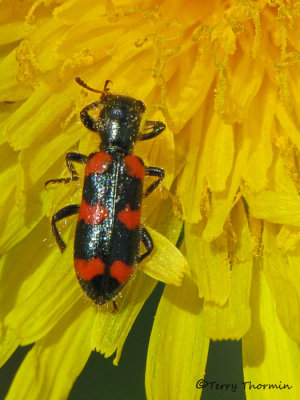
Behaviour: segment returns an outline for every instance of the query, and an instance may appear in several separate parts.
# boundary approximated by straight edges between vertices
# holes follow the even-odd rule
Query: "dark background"
[[[159,284],[145,304],[134,325],[126,341],[118,367],[113,366],[112,358],[106,359],[100,354],[93,352],[85,368],[75,383],[68,400],[116,400],[121,398],[125,400],[145,400],[144,376],[146,363],[147,349],[154,317],[163,288],[163,284]],[[209,382],[228,383],[239,383],[243,381],[241,350],[241,343],[233,341],[221,341],[217,342],[211,342],[205,380]],[[20,363],[31,346],[27,346],[19,349],[0,371],[0,400],[3,400],[15,373]],[[213,389],[207,386],[204,390],[200,400],[245,400],[244,392],[240,387],[236,392]],[[99,372],[104,379],[99,380]]]

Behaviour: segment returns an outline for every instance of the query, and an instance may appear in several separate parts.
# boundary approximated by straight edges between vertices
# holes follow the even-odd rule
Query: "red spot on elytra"
[[[145,172],[145,168],[142,162],[138,157],[132,155],[128,155],[124,157],[126,169],[128,174],[137,178],[143,181]]]
[[[104,173],[112,162],[112,157],[110,154],[103,152],[98,152],[93,155],[93,156],[88,162],[86,165],[85,173],[85,177],[86,176],[92,173],[100,173],[98,174]]]
[[[99,258],[94,258],[90,260],[79,259],[75,258],[74,260],[75,268],[77,275],[78,276],[84,280],[90,280],[94,277],[98,275],[102,275],[104,272],[105,265],[103,261]]]
[[[109,217],[109,213],[107,209],[103,206],[101,204],[91,205],[87,203],[83,198],[82,200],[78,220],[83,220],[87,223],[92,225],[96,225],[100,224],[103,220]]]
[[[110,268],[110,276],[118,280],[119,283],[123,283],[127,281],[130,277],[132,272],[133,266],[125,264],[125,263],[119,260],[115,261],[114,261]]]
[[[119,212],[117,216],[118,219],[130,230],[134,229],[139,226],[140,222],[141,209],[135,210],[131,210],[129,204],[127,204],[125,209]]]

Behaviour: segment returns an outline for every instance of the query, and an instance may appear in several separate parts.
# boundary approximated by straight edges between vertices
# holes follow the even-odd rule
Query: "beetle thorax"
[[[100,136],[102,140],[101,147],[102,150],[114,148],[125,153],[131,153],[135,142],[139,133],[142,113],[145,111],[145,105],[141,102],[129,97],[118,95],[110,95],[105,96],[103,100],[104,105],[100,113]]]

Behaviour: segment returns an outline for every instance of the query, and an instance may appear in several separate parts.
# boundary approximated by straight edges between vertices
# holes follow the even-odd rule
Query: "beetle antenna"
[[[109,83],[113,84],[114,83],[110,80],[106,80],[105,83],[103,91],[105,93],[107,93],[110,89],[107,87]]]
[[[109,83],[113,83],[112,82],[111,80],[106,80],[105,83],[104,88],[105,89],[101,90],[94,89],[87,85],[81,78],[77,77],[75,77],[75,81],[81,86],[90,91],[97,93],[106,94],[109,90],[109,88],[107,87]]]

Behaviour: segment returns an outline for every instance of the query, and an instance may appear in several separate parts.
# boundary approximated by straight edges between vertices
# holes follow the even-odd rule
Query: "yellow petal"
[[[285,226],[282,226],[276,238],[276,246],[280,249],[282,249],[286,251],[292,251],[297,249],[300,238],[300,229],[296,227],[288,226],[283,225]]]
[[[182,219],[175,215],[176,211],[173,203],[171,197],[164,199],[161,198],[161,194],[157,189],[151,196],[143,202],[143,211],[146,215],[145,222],[149,220],[153,221],[153,225],[157,230],[174,244],[176,244],[182,229],[183,222]]]
[[[66,168],[65,157],[67,152],[79,139],[83,132],[76,127],[74,127],[68,129],[62,134],[59,132],[48,140],[42,140],[35,145],[35,152],[33,153],[31,149],[25,149],[20,152],[20,165],[24,172],[25,176],[25,184],[24,190],[26,194],[30,189],[42,176],[44,181],[46,181],[48,176],[53,179],[53,167],[51,170],[51,176],[48,171],[53,165],[56,160],[59,159],[58,166],[56,173],[60,174]],[[43,186],[44,182],[40,182],[40,186],[44,193],[48,193],[55,189],[57,195],[61,188],[58,184],[54,187],[48,187],[46,191]],[[76,169],[78,172],[78,167],[76,164]],[[52,160],[51,162],[49,159],[49,155]]]
[[[116,356],[114,360],[114,364],[117,365],[119,361],[124,343],[135,320],[144,303],[147,299],[156,285],[156,281],[150,278],[141,271],[136,270],[133,276],[122,291],[119,297],[123,300],[119,302],[117,296],[116,301],[118,308],[118,312],[112,313],[112,309],[108,309],[109,305],[105,308],[103,307],[99,308],[91,337],[91,348],[95,349],[105,355],[105,357],[109,357],[117,350]]]
[[[4,216],[2,221],[9,219],[10,223],[9,224],[3,223],[0,226],[0,242],[1,254],[9,250],[31,232],[40,221],[45,213],[45,204],[42,200],[46,197],[43,193],[40,200],[39,196],[40,194],[40,188],[34,186],[26,198],[26,203],[16,204],[14,200],[15,193],[13,191],[12,196],[3,196],[4,206],[2,210]],[[12,180],[16,181],[16,173],[9,171]],[[14,185],[9,184],[7,194],[14,189]],[[27,211],[29,207],[30,212]],[[8,179],[9,175],[7,175]]]
[[[276,247],[276,228],[269,224],[265,223],[263,236],[264,252],[264,269],[265,275],[275,302],[278,316],[282,324],[292,339],[299,340],[300,334],[300,275],[299,271],[300,255],[300,251],[297,249],[292,252],[286,253]]]
[[[203,191],[207,189],[205,183],[207,180],[207,186],[213,191],[224,191],[226,188],[226,183],[232,168],[234,152],[233,133],[232,127],[226,124],[220,119],[218,115],[213,116],[207,128],[205,126],[203,150],[199,145],[199,129],[201,132],[201,126],[205,120],[203,113],[200,111],[193,119],[192,125],[186,128],[185,136],[191,136],[189,147],[186,157],[185,169],[178,185],[178,194],[181,198],[184,215],[189,222],[193,223],[197,222],[201,219],[200,204],[203,198]]]
[[[198,297],[196,288],[190,278],[186,277],[181,288],[176,288],[168,285],[165,289],[159,305],[152,330],[148,352],[146,372],[146,391],[148,400],[165,399],[187,399],[191,400],[200,398],[201,392],[196,387],[196,382],[204,377],[209,344],[209,339],[205,336],[204,329],[202,302]]]
[[[153,278],[168,284],[172,284],[176,286],[180,286],[185,273],[188,271],[188,265],[186,260],[182,253],[171,242],[158,232],[148,227],[147,228],[154,242],[154,249],[148,260],[147,258],[141,267],[141,269],[146,273]]]
[[[253,149],[249,155],[249,158],[245,166],[246,168],[243,174],[246,183],[250,190],[256,192],[265,189],[268,183],[269,178],[267,174],[271,164],[273,155],[272,142],[272,133],[274,121],[274,116],[278,94],[276,89],[269,83],[265,83],[262,90],[263,92],[250,107],[249,112],[249,116],[245,124],[245,134],[251,137],[252,145]],[[257,110],[261,110],[257,116]]]
[[[184,155],[182,155],[182,164],[185,165],[177,186],[177,194],[181,203],[183,215],[183,219],[191,223],[196,223],[202,219],[202,214],[200,208],[201,200],[203,196],[203,192],[206,188],[204,182],[204,172],[201,168],[199,157],[200,149],[196,141],[198,138],[196,134],[198,127],[202,125],[204,117],[204,112],[199,111],[193,118],[191,124],[184,128],[182,138],[191,137],[189,146],[186,150]]]
[[[201,168],[205,171],[209,189],[214,192],[220,192],[225,190],[228,177],[232,168],[234,153],[234,143],[233,130],[232,126],[224,123],[216,113],[212,118],[209,124],[208,130],[207,130],[205,143],[203,151],[203,163],[200,168]]]
[[[250,57],[243,56],[236,64],[232,73],[239,79],[232,79],[231,97],[234,104],[233,105],[234,115],[238,122],[244,121],[246,112],[248,112],[249,108],[253,102],[253,98],[257,103],[257,94],[261,86],[262,81],[263,77],[263,70],[264,66],[260,59],[256,59],[254,60]],[[248,78],[251,76],[251,79]]]
[[[247,399],[251,399],[271,398],[275,400],[289,399],[294,400],[298,399],[300,395],[299,383],[299,366],[300,356],[299,345],[293,341],[282,327],[277,315],[275,303],[268,287],[264,273],[258,270],[260,266],[256,264],[256,268],[254,274],[253,287],[251,303],[252,312],[252,324],[242,343],[244,371],[244,381],[249,383],[245,384]],[[269,385],[278,385],[279,388],[260,387],[256,388],[250,388],[250,383],[255,386],[264,384]],[[283,386],[290,385],[290,389]]]
[[[8,121],[5,133],[7,140],[14,150],[18,150],[26,148],[31,145],[34,141],[45,140],[53,134],[53,127],[69,113],[72,100],[78,90],[73,81],[62,91],[57,90],[45,83],[41,83],[38,89],[32,94],[28,100],[23,103]],[[31,110],[36,110],[35,114]]]
[[[80,202],[80,186],[83,180],[81,180],[79,186],[73,184],[67,185],[55,185],[44,188],[44,184],[46,180],[54,177],[63,175],[61,171],[66,170],[65,163],[65,154],[69,147],[76,142],[82,132],[75,132],[74,128],[70,128],[64,135],[60,135],[48,142],[43,142],[37,146],[37,150],[33,155],[31,150],[25,149],[19,153],[19,163],[16,167],[14,164],[8,168],[2,173],[1,178],[4,187],[9,187],[1,198],[0,215],[3,221],[9,218],[10,224],[2,223],[0,226],[0,242],[1,252],[5,252],[29,234],[40,221],[45,214],[51,216],[63,205],[70,203]],[[7,154],[3,158],[6,165],[6,159],[11,159],[7,164],[10,165],[16,156],[11,150],[7,151],[7,145],[3,145],[2,150],[3,154]],[[46,176],[45,174],[52,165],[49,161],[49,153],[55,159],[60,156],[61,157],[55,165],[55,169],[52,168]],[[90,135],[87,140],[82,140],[83,145],[90,141]],[[81,167],[76,167],[79,172]],[[65,175],[70,176],[67,171]],[[54,174],[50,171],[56,171]],[[12,183],[15,183],[16,189]],[[52,235],[49,231],[49,236]]]
[[[188,261],[191,267],[192,276],[197,285],[200,297],[204,297],[208,301],[216,302],[216,304],[223,305],[227,302],[230,288],[230,265],[228,261],[228,253],[227,240],[225,234],[223,234],[215,240],[209,243],[205,242],[202,237],[203,224],[191,225],[186,223],[185,228],[185,243]]]
[[[7,244],[6,242],[7,238],[2,238],[5,234],[11,227],[7,227],[7,218],[10,214],[12,210],[13,206],[13,201],[15,194],[16,185],[14,183],[16,180],[17,156],[11,150],[7,144],[2,144],[0,147],[0,157],[3,157],[3,168],[0,175],[0,184],[2,188],[6,188],[2,192],[0,200],[0,218],[1,222],[0,227],[0,248],[4,245],[6,248]],[[1,253],[3,253],[3,249],[1,249]],[[14,230],[13,226],[11,230]]]
[[[18,71],[18,65],[16,61],[16,51],[13,51],[1,59],[0,68],[0,73],[2,78],[0,82],[0,101],[4,101],[15,102],[26,99],[32,92],[32,88],[27,86],[21,86],[17,79]],[[21,104],[17,103],[18,107]]]
[[[190,55],[180,57],[178,61],[184,69],[188,70],[188,75],[179,74],[178,79],[170,87],[170,91],[168,95],[168,106],[175,117],[173,121],[174,125],[174,129],[176,133],[183,129],[185,122],[196,117],[199,110],[205,101],[211,85],[216,73],[211,58],[206,54],[196,55],[200,58],[201,57],[203,63],[206,64],[207,68],[203,68],[203,64],[200,62],[191,63],[190,59]],[[198,125],[198,129],[190,133],[197,140],[201,131],[201,126]],[[193,141],[192,136],[190,141]]]
[[[240,201],[232,213],[232,221],[234,221],[234,233],[239,240],[236,242],[229,243],[229,251],[231,255],[230,290],[228,299],[224,305],[220,305],[210,301],[204,301],[204,315],[206,334],[214,340],[229,339],[239,339],[246,333],[250,326],[251,314],[249,302],[252,274],[252,251],[253,247],[246,217]]]
[[[2,24],[0,27],[0,44],[2,45],[8,43],[14,42],[21,39],[22,38],[33,28],[29,26],[29,25],[23,22],[18,21],[16,22],[11,22],[6,24]]]
[[[20,343],[20,339],[18,338],[17,337],[13,331],[9,329],[4,327],[2,323],[0,326],[0,366],[1,368],[14,352],[16,350]]]
[[[284,192],[297,195],[298,193],[297,187],[295,184],[295,179],[294,181],[295,174],[291,173],[290,172],[287,168],[287,163],[289,163],[291,159],[288,155],[289,161],[285,160],[284,157],[280,157],[280,158],[276,160],[276,162],[274,170],[274,179],[275,187],[276,191],[280,192]],[[286,153],[286,149],[283,145],[282,154]]]
[[[210,241],[216,238],[222,233],[224,224],[227,217],[233,205],[236,194],[240,185],[241,176],[244,169],[247,161],[250,143],[249,139],[246,138],[243,143],[238,154],[237,153],[236,159],[230,179],[228,189],[220,193],[212,193],[211,208],[211,215],[209,216],[207,224],[203,232],[203,239],[206,241]]]
[[[267,191],[263,191],[258,193],[253,193],[245,195],[251,215],[258,219],[263,219],[267,221],[279,224],[288,224],[294,226],[300,226],[300,196],[290,193]]]
[[[19,107],[19,103],[17,102],[14,102],[10,103],[0,103],[0,143],[1,145],[7,141],[4,136],[4,132],[7,121],[13,112]],[[14,153],[8,144],[6,142],[7,151],[7,152],[12,154]],[[14,154],[14,158],[16,159],[17,154]]]
[[[150,161],[152,165],[154,165],[164,169],[165,173],[165,177],[162,184],[165,188],[169,189],[174,179],[175,161],[175,156],[174,137],[172,133],[167,129],[155,140],[151,141],[146,144],[142,142],[137,142],[135,149],[135,154],[138,154],[144,161],[145,165],[149,165]],[[144,117],[147,119],[156,120],[164,120],[164,118],[161,114],[157,113],[152,114]],[[151,193],[151,202],[153,202],[153,196]],[[143,185],[147,185],[146,180]],[[161,187],[159,187],[158,192]]]
[[[2,280],[4,289],[1,294],[1,300],[2,308],[7,314],[4,320],[5,325],[14,331],[18,337],[22,338],[22,345],[34,342],[46,334],[79,298],[84,298],[77,282],[72,266],[72,246],[69,246],[63,255],[57,250],[51,251],[47,242],[41,243],[41,235],[48,221],[43,224],[33,231],[31,237],[27,238],[3,257],[3,268]],[[16,288],[17,284],[19,289],[14,292],[17,296],[12,296],[10,292],[12,287]],[[39,246],[32,245],[39,242]],[[21,253],[23,258],[18,258]]]
[[[54,9],[53,13],[55,17],[65,23],[72,25],[81,21],[80,16],[84,20],[91,20],[95,11],[99,12],[100,17],[107,10],[106,5],[101,3],[96,3],[91,0],[71,0],[61,4]],[[84,13],[82,12],[84,9]]]
[[[276,116],[285,133],[288,135],[292,142],[296,145],[299,150],[300,146],[299,130],[295,124],[295,123],[289,114],[286,108],[282,102],[277,102]]]
[[[6,400],[29,400],[27,399],[36,400],[45,399],[54,400],[67,398],[70,391],[75,380],[80,373],[88,359],[91,351],[90,346],[90,342],[86,339],[89,337],[95,314],[93,309],[84,305],[78,304],[69,311],[59,322],[51,332],[35,345],[29,352],[20,366],[8,393]]]

